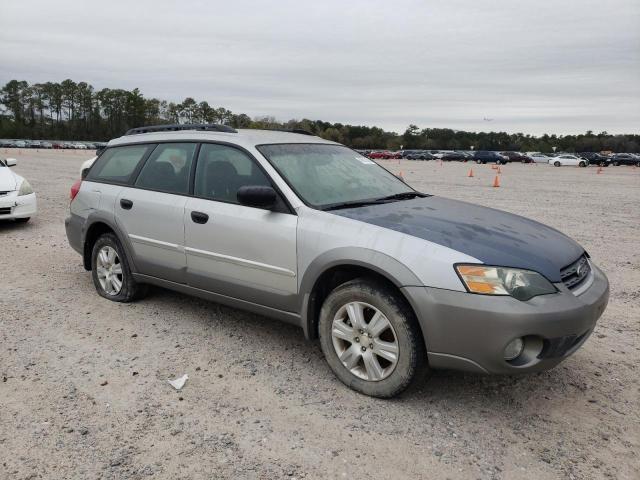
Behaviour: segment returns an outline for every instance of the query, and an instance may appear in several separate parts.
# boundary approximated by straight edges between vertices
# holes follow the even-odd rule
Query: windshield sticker
[[[355,157],[357,160],[364,164],[369,164],[367,165],[374,164],[376,163],[365,157]]]

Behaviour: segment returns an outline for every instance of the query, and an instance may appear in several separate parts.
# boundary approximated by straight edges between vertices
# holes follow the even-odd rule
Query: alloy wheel
[[[334,350],[342,364],[356,377],[369,381],[379,381],[388,377],[396,367],[399,356],[399,348],[397,336],[389,320],[381,311],[369,304],[362,302],[350,302],[341,307],[337,312],[333,320],[331,333]]]
[[[98,280],[103,291],[109,295],[114,296],[119,294],[123,285],[123,275],[122,264],[116,250],[112,247],[107,245],[101,248],[96,258],[96,267]]]

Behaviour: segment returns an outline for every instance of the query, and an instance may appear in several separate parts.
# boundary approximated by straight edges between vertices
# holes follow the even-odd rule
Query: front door
[[[187,200],[184,213],[185,247],[187,266],[187,281],[189,285],[231,297],[286,311],[294,311],[297,290],[296,239],[297,216],[289,212],[279,198],[280,207],[274,211],[240,205],[237,201],[237,190],[242,186],[255,185],[272,186],[267,176],[251,157],[241,150],[225,145],[203,144],[197,161],[193,197]]]

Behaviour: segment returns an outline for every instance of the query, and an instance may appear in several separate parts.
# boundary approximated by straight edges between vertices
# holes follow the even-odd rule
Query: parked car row
[[[0,148],[45,149],[68,149],[91,150],[101,149],[105,147],[107,143],[101,142],[90,143],[72,142],[54,142],[34,140],[0,140]]]
[[[594,152],[584,152],[575,154],[563,152],[559,152],[552,154],[547,154],[540,152],[529,152],[505,151],[501,152],[480,150],[476,151],[467,151],[419,150],[413,149],[396,151],[382,150],[356,150],[361,154],[373,159],[439,160],[446,161],[474,161],[479,164],[493,163],[504,164],[515,162],[520,163],[542,163],[557,166],[569,165],[583,167],[590,165],[602,166],[635,165],[640,167],[640,153],[617,153],[610,155]]]

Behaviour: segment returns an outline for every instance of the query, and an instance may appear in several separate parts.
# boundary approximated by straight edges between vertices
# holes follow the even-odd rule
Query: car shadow
[[[275,348],[279,351],[287,350],[292,358],[303,363],[299,374],[310,380],[292,388],[298,394],[311,398],[316,397],[316,392],[304,391],[315,382],[322,383],[325,394],[329,392],[326,402],[320,398],[318,403],[330,403],[341,397],[355,401],[387,402],[423,413],[432,407],[445,409],[455,408],[502,415],[517,414],[519,410],[533,398],[540,400],[563,399],[567,384],[584,382],[589,373],[582,368],[583,363],[575,364],[569,368],[561,364],[553,369],[542,372],[511,375],[485,375],[476,373],[440,370],[430,372],[429,378],[420,378],[406,392],[391,400],[381,400],[364,396],[350,390],[337,379],[328,367],[317,340],[305,340],[301,328],[259,315],[157,287],[151,287],[148,299],[171,305],[183,312],[182,319],[200,324],[202,329],[210,328],[212,319],[217,323],[216,332],[252,332],[246,337],[254,337],[256,345],[252,348]],[[272,378],[275,389],[280,381],[276,378]]]
[[[0,219],[0,233],[5,232],[9,232],[18,230],[23,231],[21,230],[29,229],[33,227],[33,219],[29,220],[29,222],[23,223],[17,222],[12,219]]]

